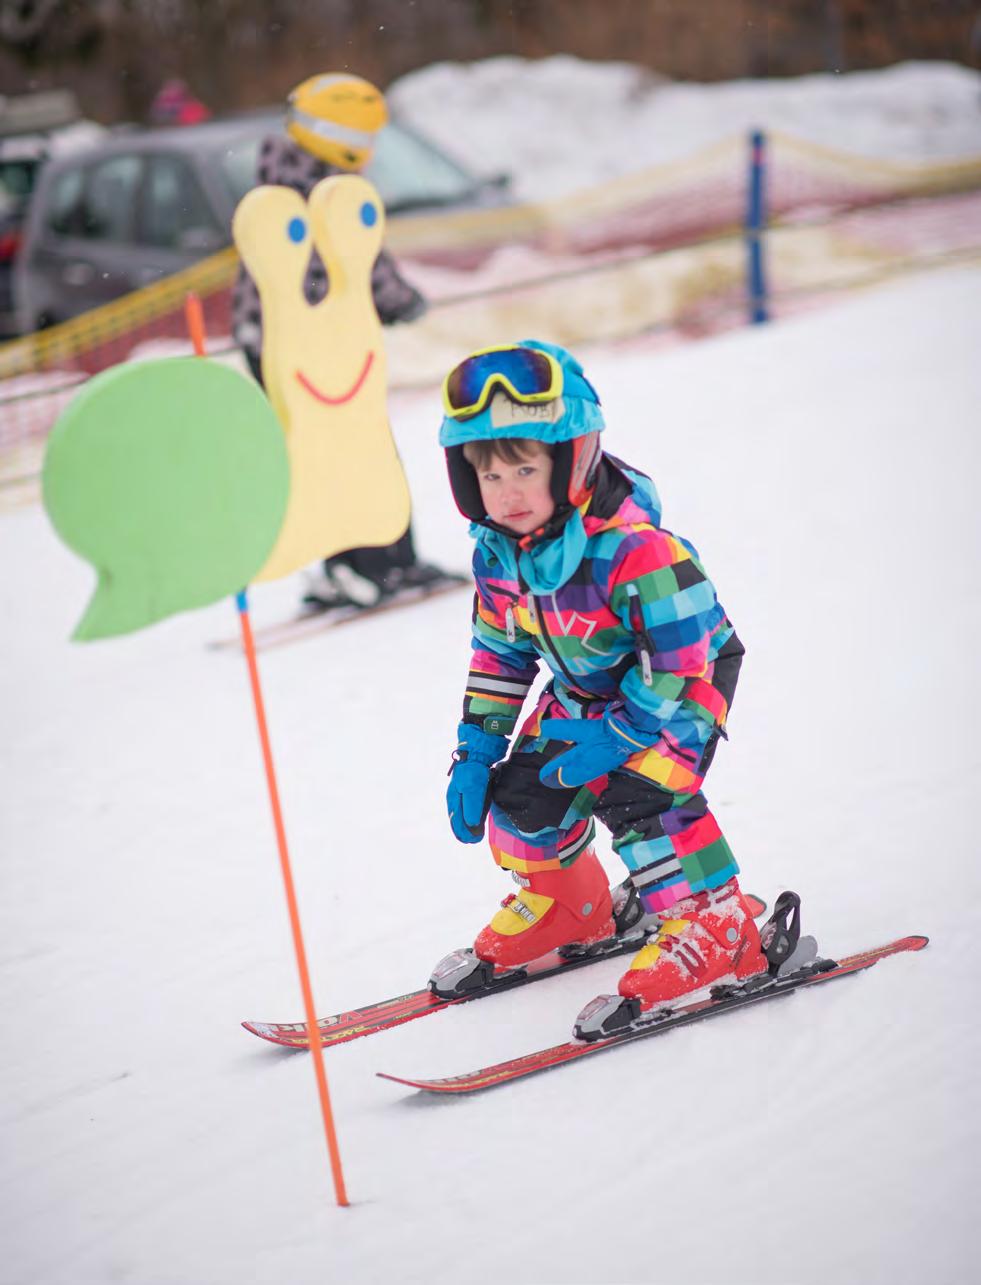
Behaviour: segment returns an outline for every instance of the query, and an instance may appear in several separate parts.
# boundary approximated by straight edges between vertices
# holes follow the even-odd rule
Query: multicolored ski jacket
[[[476,585],[471,666],[464,704],[464,719],[499,735],[511,733],[542,659],[552,672],[554,693],[571,717],[600,717],[610,707],[621,708],[654,745],[666,731],[686,745],[704,744],[713,729],[725,727],[727,701],[712,681],[715,660],[734,632],[691,544],[660,526],[660,502],[651,480],[604,455],[595,492],[582,514],[584,553],[570,576],[552,592],[533,593],[517,565],[515,542],[472,529],[477,541],[473,564]]]

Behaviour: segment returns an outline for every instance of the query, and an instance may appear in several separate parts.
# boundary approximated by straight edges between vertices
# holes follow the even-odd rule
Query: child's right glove
[[[483,838],[485,821],[490,804],[490,768],[505,755],[508,745],[507,737],[486,733],[476,724],[461,722],[458,728],[459,743],[455,752],[449,774],[450,782],[447,792],[447,806],[451,827],[458,840],[465,843],[478,843]]]
[[[583,785],[615,770],[634,754],[649,748],[649,743],[641,732],[636,728],[622,711],[615,717],[609,713],[597,719],[544,719],[541,723],[541,733],[550,739],[569,743],[572,747],[554,758],[541,769],[539,776],[543,783],[552,788],[565,788]]]

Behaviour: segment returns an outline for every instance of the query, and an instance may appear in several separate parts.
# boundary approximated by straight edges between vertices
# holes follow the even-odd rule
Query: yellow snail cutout
[[[390,430],[386,405],[387,365],[380,322],[372,299],[371,276],[384,231],[384,209],[375,187],[359,176],[334,176],[317,183],[307,202],[291,188],[264,186],[253,189],[239,203],[233,221],[233,238],[259,292],[263,318],[262,373],[269,399],[284,430],[290,469],[290,493],[282,528],[267,560],[253,579],[263,581],[283,576],[315,561],[355,547],[388,545],[404,534],[410,519],[410,496]],[[303,286],[312,247],[316,247],[330,279],[327,297],[313,306],[305,300]]]

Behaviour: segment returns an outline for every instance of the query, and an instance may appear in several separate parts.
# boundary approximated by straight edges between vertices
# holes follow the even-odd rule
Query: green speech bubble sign
[[[156,360],[115,367],[91,379],[60,416],[50,437],[43,467],[43,500],[50,518],[62,540],[97,570],[97,588],[72,637],[90,640],[131,632],[181,611],[204,606],[241,590],[264,563],[282,525],[289,492],[289,464],[282,430],[270,405],[255,382],[215,362],[196,357]]]

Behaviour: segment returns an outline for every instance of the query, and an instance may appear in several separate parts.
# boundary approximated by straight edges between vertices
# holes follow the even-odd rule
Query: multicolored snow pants
[[[738,873],[738,866],[700,788],[716,751],[722,729],[699,728],[693,720],[691,737],[668,735],[651,748],[632,756],[617,770],[580,787],[556,789],[543,785],[538,774],[544,764],[569,747],[568,743],[540,737],[542,719],[572,717],[548,686],[520,730],[509,757],[493,771],[488,833],[494,858],[501,867],[522,873],[561,869],[571,865],[593,840],[596,816],[611,831],[613,849],[621,857],[646,911],[663,911],[690,894],[719,886]],[[725,647],[716,662],[712,681],[731,704],[744,648],[736,640],[734,648]]]

